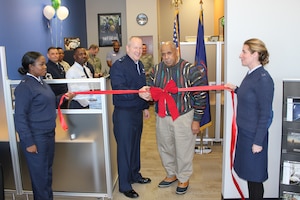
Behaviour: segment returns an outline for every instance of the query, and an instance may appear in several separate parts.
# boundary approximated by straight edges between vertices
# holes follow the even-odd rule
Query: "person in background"
[[[114,103],[113,119],[114,133],[117,144],[117,156],[119,180],[119,191],[129,198],[136,198],[140,195],[132,188],[132,183],[138,183],[143,184],[150,183],[152,179],[143,177],[140,172],[140,145],[143,126],[143,114],[145,118],[149,118],[148,102],[140,98],[138,94],[125,94],[123,95],[113,95],[113,105]],[[142,53],[142,40],[138,37],[131,37],[126,47],[127,55],[116,61],[112,66],[110,72],[111,84],[113,90],[136,90],[142,88],[146,83],[145,74],[142,63],[139,60]]]
[[[230,83],[225,84],[225,86],[232,89],[237,95],[237,125],[238,131],[234,163],[234,169],[239,177],[247,181],[250,200],[262,200],[264,192],[263,182],[268,179],[268,134],[269,136],[268,130],[271,124],[273,116],[272,105],[274,93],[274,83],[269,73],[265,70],[264,66],[269,63],[269,53],[263,41],[253,38],[244,42],[241,54],[240,55],[242,66],[248,67],[249,71],[239,87]]]
[[[75,62],[74,63],[68,71],[67,70],[66,77],[68,79],[74,79],[89,78],[93,78],[92,74],[90,70],[86,65],[87,60],[88,58],[87,53],[85,48],[81,47],[77,47],[74,51],[74,58]],[[69,107],[74,109],[83,108],[88,108],[89,103],[87,98],[86,95],[77,95],[70,103]],[[68,83],[68,87],[69,91],[75,92],[80,91],[90,91],[90,85],[87,83]]]
[[[93,78],[93,76],[90,70],[86,65],[88,58],[87,52],[85,48],[81,47],[77,47],[74,51],[74,58],[75,62],[74,63],[68,71],[67,70],[66,77],[68,79],[80,79]],[[73,98],[73,100],[69,102],[69,108],[72,109],[88,109],[89,107],[89,95],[77,95],[77,96]],[[72,124],[75,128],[69,127],[69,131],[70,139],[72,140],[76,139],[78,132],[79,134],[80,126],[80,121],[82,121],[79,115],[73,114],[75,115],[68,115],[67,119],[69,124]],[[68,83],[68,87],[69,91],[73,92],[84,91],[89,91],[92,89],[90,84],[88,83]]]
[[[87,51],[88,51],[89,58],[88,59],[88,63],[90,63],[94,68],[94,78],[98,78],[102,76],[102,72],[101,71],[102,67],[100,58],[97,57],[97,55],[99,52],[99,46],[94,44],[92,44]]]
[[[29,171],[32,185],[34,200],[53,200],[52,181],[52,168],[54,156],[55,137],[56,117],[56,106],[59,102],[60,96],[56,97],[49,85],[43,81],[42,77],[47,74],[46,60],[44,56],[38,52],[26,52],[22,59],[22,66],[18,70],[20,74],[24,75],[24,78],[16,88],[14,93],[15,97],[15,126],[19,136],[22,152],[24,153]],[[75,95],[72,93],[67,93],[65,98],[70,99]]]
[[[112,67],[113,63],[117,60],[124,56],[125,54],[121,51],[120,50],[120,45],[118,41],[113,41],[113,50],[107,53],[106,60],[108,67]]]
[[[84,65],[85,67],[86,65],[87,69],[88,67],[92,75],[93,76],[89,78],[94,78],[95,76],[95,70],[94,66],[90,63],[88,62],[89,58],[88,50],[86,50],[87,57],[87,61]]]
[[[153,57],[151,53],[150,55],[147,50],[147,45],[145,44],[143,44],[142,53],[142,57],[141,55],[140,61],[143,63],[145,71],[146,77],[146,81],[148,82],[150,77],[149,77],[151,69],[154,65]]]
[[[70,67],[69,63],[64,60],[64,51],[61,47],[57,47],[58,52],[59,56],[58,63],[59,61],[59,64],[63,66],[65,73]]]
[[[160,155],[163,166],[166,172],[166,176],[158,185],[158,187],[163,188],[171,186],[171,184],[178,180],[178,184],[176,190],[176,194],[185,194],[189,186],[189,180],[193,171],[193,160],[196,137],[200,130],[200,124],[206,105],[206,92],[198,91],[194,92],[179,92],[176,94],[172,94],[172,96],[179,112],[179,117],[173,121],[169,110],[167,110],[165,117],[157,115],[156,122],[156,129],[158,150]],[[200,86],[206,85],[207,80],[205,74],[203,74],[203,66],[195,66],[185,60],[179,58],[175,44],[170,41],[161,44],[161,50],[162,62],[154,66],[150,74],[150,80],[146,85],[157,87],[164,89],[169,81],[174,80],[178,88],[182,88]],[[151,93],[139,93],[141,97],[147,100],[152,100]],[[156,102],[155,107],[156,112],[158,113],[159,106]],[[146,87],[141,90],[147,91],[150,88]]]
[[[65,72],[63,67],[59,62],[59,55],[58,51],[56,47],[49,47],[48,49],[47,58],[48,56],[48,61],[46,65],[47,66],[47,70],[46,79],[65,79]],[[50,84],[50,86],[52,89],[56,96],[61,95],[67,92],[68,91],[67,84],[65,83],[62,83],[58,84]],[[67,106],[67,102],[63,102],[65,103],[62,106],[61,104],[61,108],[66,108]]]

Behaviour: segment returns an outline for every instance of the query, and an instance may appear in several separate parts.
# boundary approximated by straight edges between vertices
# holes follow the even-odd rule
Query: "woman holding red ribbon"
[[[15,97],[15,126],[20,139],[21,148],[25,156],[30,174],[32,185],[34,200],[53,200],[52,183],[52,167],[54,156],[56,117],[56,106],[60,100],[60,96],[56,96],[48,84],[44,82],[42,77],[46,75],[47,71],[46,60],[44,56],[38,52],[26,52],[22,59],[22,67],[17,71],[25,77],[16,88],[14,93]],[[66,99],[70,99],[74,97],[75,93],[66,93],[65,95]]]
[[[250,200],[262,200],[264,192],[263,182],[268,179],[268,134],[269,136],[268,130],[271,124],[273,116],[272,105],[274,93],[274,83],[269,73],[265,70],[264,66],[269,63],[269,53],[264,43],[260,39],[253,38],[244,42],[243,48],[240,57],[243,66],[249,67],[249,71],[239,87],[229,83],[225,85],[227,87],[233,90],[237,95],[238,104],[237,105],[237,125],[238,131],[234,163],[234,169],[239,177],[247,181]]]

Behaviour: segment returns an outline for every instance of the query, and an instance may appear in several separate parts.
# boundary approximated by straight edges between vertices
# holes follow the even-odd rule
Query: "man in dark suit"
[[[48,61],[46,65],[47,66],[47,70],[46,79],[65,79],[65,72],[63,66],[59,64],[59,55],[58,51],[56,47],[49,47],[48,49],[47,58],[48,56]],[[50,84],[50,86],[55,94],[56,96],[61,95],[67,92],[68,91],[67,84],[63,83],[64,84]],[[62,108],[66,108],[67,102],[67,101],[60,107]]]

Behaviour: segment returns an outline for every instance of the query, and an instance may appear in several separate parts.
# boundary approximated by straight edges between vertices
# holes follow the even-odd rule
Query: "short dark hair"
[[[58,48],[52,46],[48,48],[47,52],[48,52],[53,49],[57,49]]]

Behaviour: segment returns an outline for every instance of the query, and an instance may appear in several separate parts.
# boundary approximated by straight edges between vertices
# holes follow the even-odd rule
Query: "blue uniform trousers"
[[[113,115],[114,131],[115,138],[117,143],[117,160],[118,164],[119,184],[119,191],[122,192],[132,190],[131,184],[136,181],[142,177],[140,173],[140,146],[142,130],[143,122],[143,111],[139,110],[127,108],[117,108],[115,107]]]
[[[38,153],[30,153],[26,151],[26,147],[21,143],[22,150],[25,156],[30,174],[33,192],[34,200],[53,200],[52,181],[52,168],[54,156],[55,142],[55,134],[54,130],[52,131],[33,133],[34,137],[34,141],[37,147]]]

